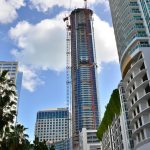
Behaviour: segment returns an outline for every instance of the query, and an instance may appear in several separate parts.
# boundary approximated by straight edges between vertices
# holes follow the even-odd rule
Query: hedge
[[[106,107],[106,112],[105,110],[104,116],[98,129],[97,134],[98,139],[101,141],[104,133],[107,131],[109,125],[110,126],[112,123],[113,119],[115,116],[115,114],[118,115],[120,114],[120,106],[121,108],[120,103],[119,93],[118,89],[115,89],[115,91],[114,89],[110,98],[109,102]]]

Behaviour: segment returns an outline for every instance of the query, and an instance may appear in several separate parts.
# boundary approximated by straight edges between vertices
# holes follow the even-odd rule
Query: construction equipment
[[[84,0],[84,5],[86,9],[87,7],[87,0]]]
[[[66,31],[67,31],[66,35],[67,33],[66,38],[66,95],[67,107],[69,111],[69,115],[68,122],[69,131],[68,138],[70,138],[70,149],[72,149],[72,143],[71,139],[72,129],[72,121],[71,117],[72,107],[72,96],[71,98],[72,93],[71,88],[72,90],[71,81],[71,27],[69,21],[69,17],[66,17],[62,20],[64,20],[65,23],[66,21]]]

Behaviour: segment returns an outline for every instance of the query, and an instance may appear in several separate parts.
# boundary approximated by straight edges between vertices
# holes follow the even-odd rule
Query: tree
[[[44,141],[40,142],[38,137],[35,137],[35,140],[33,141],[34,145],[34,150],[48,150],[46,143],[46,141]]]
[[[13,80],[7,78],[7,75],[8,71],[3,71],[0,76],[0,138],[2,141],[5,136],[4,133],[5,135],[5,129],[9,127],[10,124],[14,122],[14,118],[16,115],[16,111],[12,109],[12,106],[16,104],[17,99],[16,88]]]
[[[28,139],[28,135],[24,133],[27,128],[24,128],[24,126],[19,124],[15,125],[17,126],[11,126],[11,131],[8,135],[8,143],[9,147],[13,150],[20,150],[20,149],[24,150],[26,147],[28,142],[27,137]]]
[[[30,142],[27,140],[28,136],[28,135],[24,133],[27,128],[24,128],[24,126],[19,124],[15,125],[17,126],[11,126],[11,128],[7,128],[5,136],[4,140],[3,138],[2,148],[6,150],[25,150],[29,149],[30,145]]]
[[[17,101],[16,87],[13,79],[8,79],[7,76],[8,71],[3,71],[0,76],[0,150],[29,150],[31,146],[29,141],[27,140],[28,136],[28,135],[24,133],[27,128],[20,124],[14,125],[15,119],[14,121],[16,114],[16,110],[14,110],[13,106],[15,106]]]
[[[55,146],[52,144],[50,148],[50,150],[55,150]]]
[[[102,140],[103,135],[111,124],[112,124],[113,118],[114,120],[115,115],[119,115],[120,113],[120,106],[121,108],[120,102],[119,93],[118,89],[115,89],[115,91],[114,89],[110,98],[109,102],[106,107],[106,112],[105,110],[104,116],[99,127],[97,131],[97,136],[100,141]]]

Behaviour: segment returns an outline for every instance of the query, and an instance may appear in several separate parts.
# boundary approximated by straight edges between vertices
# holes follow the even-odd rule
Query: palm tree
[[[27,128],[24,128],[24,126],[19,124],[15,125],[17,126],[11,126],[11,128],[9,132],[7,133],[5,139],[6,137],[6,145],[7,145],[6,147],[10,149],[8,150],[24,150],[28,149],[29,145],[30,145],[28,139],[27,141],[28,135],[24,133]]]
[[[16,115],[16,111],[12,109],[12,106],[16,104],[17,99],[16,88],[13,80],[7,78],[7,75],[8,71],[3,71],[0,76],[0,141],[2,141],[5,136],[5,129],[9,130],[6,128],[8,128],[10,124],[14,122],[14,118]],[[1,142],[0,143],[0,148],[1,146]]]

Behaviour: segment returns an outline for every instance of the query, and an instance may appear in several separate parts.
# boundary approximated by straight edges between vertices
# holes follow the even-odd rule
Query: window
[[[132,131],[129,131],[129,138],[133,137],[132,136]]]
[[[137,136],[138,138],[138,142],[140,142],[140,134],[138,132]]]
[[[129,92],[130,92],[131,95],[132,91],[131,88]]]
[[[131,73],[130,79],[132,80],[133,79],[133,75]]]
[[[125,95],[120,96],[122,97],[123,102],[127,102],[126,101]]]
[[[136,115],[136,113],[134,109],[133,113],[135,117]]]
[[[128,113],[126,111],[125,116],[126,114],[126,119],[128,119]]]
[[[145,139],[144,131],[142,129],[141,132],[142,139]]]
[[[132,139],[130,142],[131,148],[133,148],[134,147],[134,143]]]
[[[134,104],[134,100],[132,98],[131,104],[132,102],[132,106]]]
[[[140,126],[142,126],[142,121],[140,116],[139,121]]]
[[[145,92],[148,93],[150,92],[150,88],[149,83],[145,89]]]
[[[150,97],[148,100],[148,106],[150,106]]]
[[[146,73],[142,78],[143,82],[147,80],[148,80]]]
[[[125,91],[123,87],[121,87],[121,92],[124,93],[125,93]]]
[[[127,121],[127,125],[129,129],[130,127],[130,121]]]
[[[124,149],[124,146],[122,142],[122,147],[121,145],[122,149]]]
[[[139,106],[137,106],[137,113],[140,113]]]
[[[143,63],[140,68],[140,70],[141,70],[145,69],[145,67],[144,63]]]
[[[126,111],[128,111],[128,109],[127,105],[124,105],[125,112]]]
[[[135,101],[137,101],[137,95],[134,96]]]
[[[138,122],[136,122],[135,124],[136,126],[136,130],[138,127]]]

